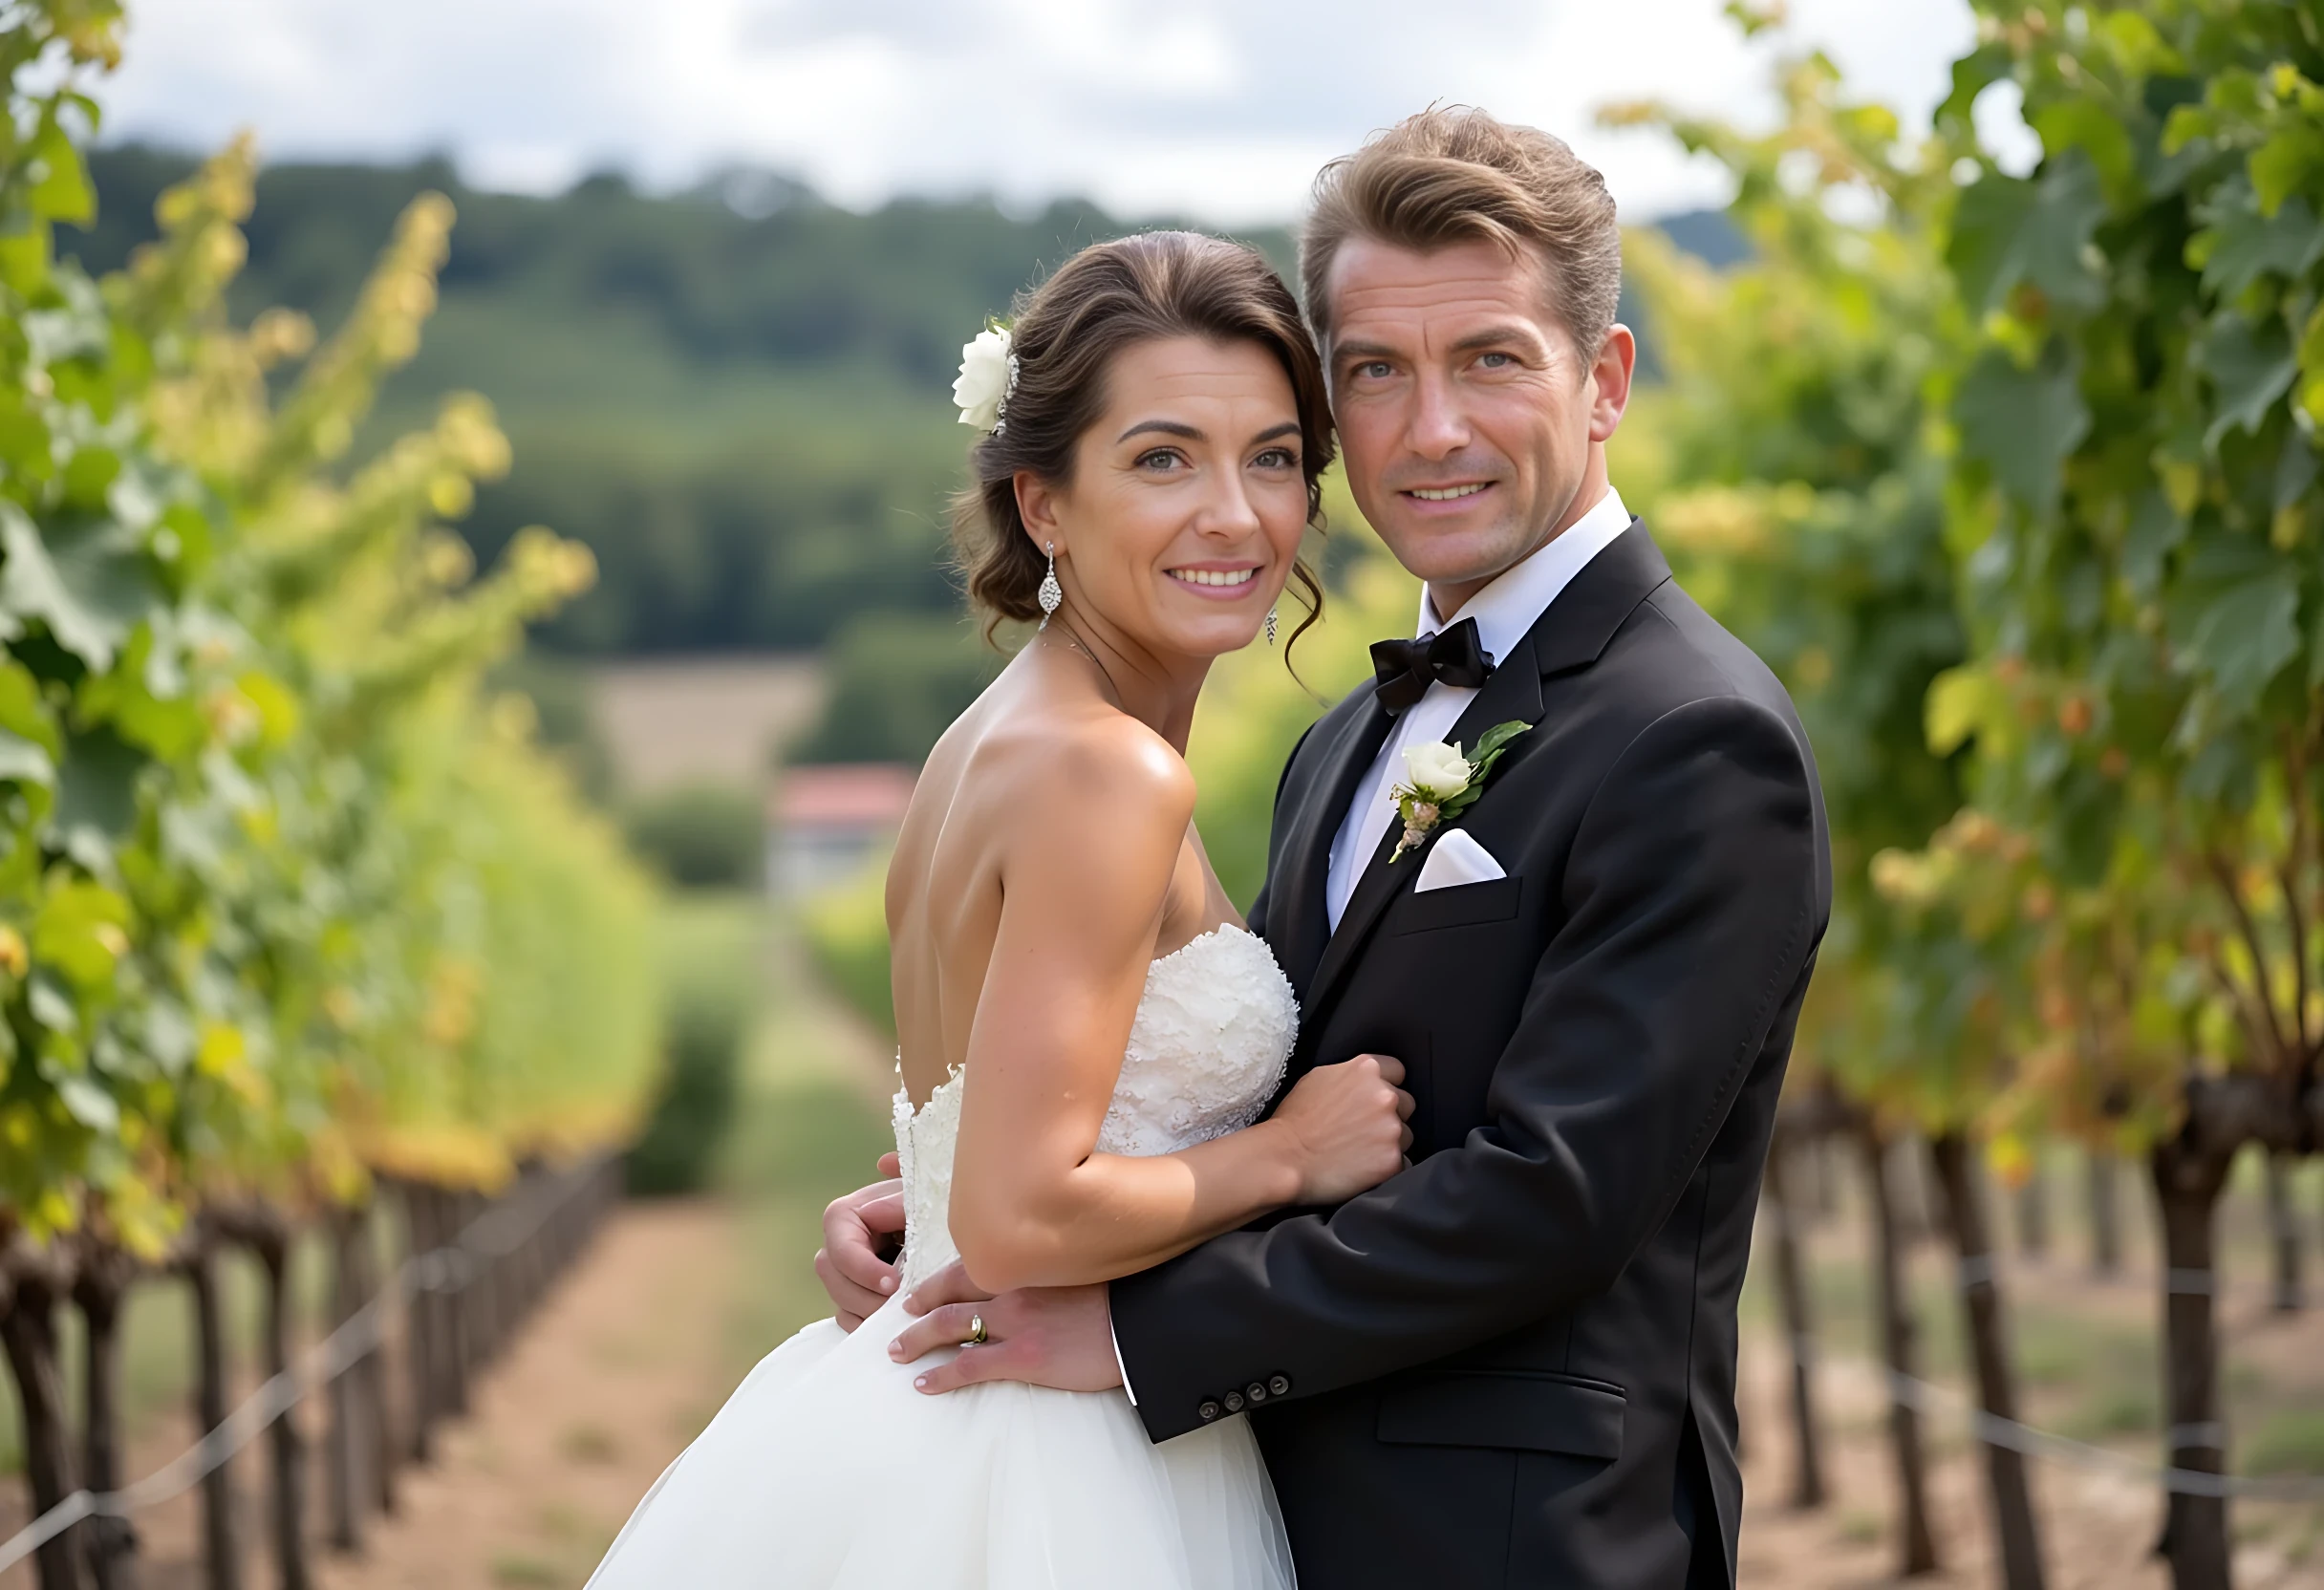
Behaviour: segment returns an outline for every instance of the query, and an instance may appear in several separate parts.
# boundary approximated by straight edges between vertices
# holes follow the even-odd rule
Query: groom
[[[1243,1413],[1262,1445],[1304,1590],[1467,1586],[1686,1590],[1732,1585],[1742,1489],[1735,1456],[1736,1303],[1778,1088],[1830,899],[1825,823],[1807,739],[1776,679],[1676,586],[1652,538],[1608,486],[1604,450],[1627,401],[1635,346],[1616,314],[1620,238],[1603,180],[1556,139],[1470,110],[1430,110],[1325,168],[1302,247],[1302,273],[1355,500],[1402,564],[1426,582],[1418,640],[1375,647],[1380,677],[1328,712],[1292,752],[1276,805],[1267,883],[1251,913],[1302,999],[1293,1071],[1371,1051],[1401,1058],[1415,1104],[1410,1169],[1340,1207],[1285,1213],[1108,1286],[1017,1293],[985,1301],[955,1268],[921,1289],[906,1354],[964,1341],[972,1302],[992,1341],[931,1373],[931,1389],[1005,1378],[1089,1390],[1125,1383],[1155,1442]],[[1525,722],[1476,801],[1397,859],[1403,750]],[[819,1269],[850,1325],[894,1285],[873,1244],[901,1218],[871,1189],[832,1205]]]

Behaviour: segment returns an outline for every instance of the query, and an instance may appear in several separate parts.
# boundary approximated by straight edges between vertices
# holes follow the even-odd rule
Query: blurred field
[[[758,790],[769,777],[774,750],[811,725],[824,698],[821,672],[812,657],[780,656],[652,660],[604,663],[592,671],[592,706],[623,791],[635,795],[700,783]]]

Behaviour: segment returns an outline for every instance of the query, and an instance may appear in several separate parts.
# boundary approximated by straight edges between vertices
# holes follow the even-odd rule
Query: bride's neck
[[[1212,661],[1211,657],[1161,654],[1068,608],[1060,612],[1036,640],[1060,652],[1070,652],[1087,666],[1092,664],[1109,699],[1121,710],[1147,724],[1184,756],[1197,699]]]

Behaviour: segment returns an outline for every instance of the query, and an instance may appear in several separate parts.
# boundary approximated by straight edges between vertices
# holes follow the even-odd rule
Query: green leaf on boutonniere
[[[1512,720],[1496,725],[1480,736],[1475,750],[1468,758],[1474,771],[1464,790],[1439,806],[1442,819],[1457,815],[1481,797],[1487,778],[1510,742],[1531,729],[1532,725],[1521,720]]]
[[[1462,758],[1459,747],[1436,745],[1407,751],[1408,761],[1433,751],[1439,761],[1449,760],[1455,769],[1465,763],[1468,774],[1454,792],[1441,796],[1417,786],[1416,780],[1396,785],[1391,792],[1405,830],[1388,859],[1391,865],[1421,844],[1446,820],[1462,813],[1480,797],[1487,778],[1509,743],[1533,726],[1520,720],[1498,723],[1479,737],[1475,751]]]

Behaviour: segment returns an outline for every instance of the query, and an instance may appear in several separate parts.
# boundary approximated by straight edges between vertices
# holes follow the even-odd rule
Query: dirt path
[[[398,1516],[377,1527],[364,1558],[327,1558],[319,1577],[322,1590],[447,1590],[580,1585],[644,1490],[705,1422],[726,1391],[722,1342],[731,1298],[735,1243],[732,1216],[716,1203],[688,1201],[623,1206],[593,1248],[484,1383],[468,1418],[447,1426],[433,1464],[404,1471]]]

